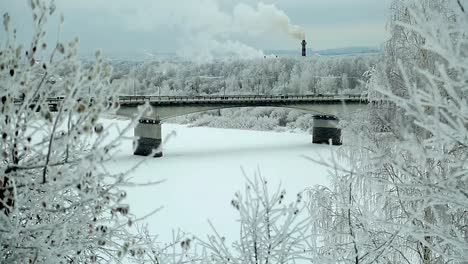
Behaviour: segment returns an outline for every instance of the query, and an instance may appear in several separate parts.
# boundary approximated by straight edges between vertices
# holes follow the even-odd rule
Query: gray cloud
[[[253,50],[264,49],[289,49],[297,47],[298,42],[290,33],[302,26],[313,49],[318,49],[349,46],[376,46],[383,42],[386,36],[385,27],[388,0],[264,0],[264,5],[258,5],[259,1],[249,0],[164,0],[69,0],[57,2],[58,11],[64,13],[66,21],[62,38],[68,39],[78,35],[81,40],[81,49],[88,52],[100,48],[113,52],[128,51],[136,51],[169,52],[178,50],[184,53],[199,49],[204,53],[211,49],[242,49],[253,56]],[[1,0],[0,10],[6,10],[12,14],[13,21],[21,36],[27,36],[30,32],[31,19],[26,15],[27,1],[9,0]],[[52,40],[56,37],[58,19],[51,19],[50,31]],[[269,4],[274,4],[278,9],[273,9]],[[288,21],[291,26],[284,26]]]

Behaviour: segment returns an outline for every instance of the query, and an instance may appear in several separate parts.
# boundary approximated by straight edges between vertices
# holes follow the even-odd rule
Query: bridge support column
[[[136,146],[134,144],[134,155],[146,156],[153,155],[153,157],[162,157],[162,150],[157,150],[160,146],[162,141],[161,130],[161,125],[159,120],[141,118],[138,123],[134,130],[134,134],[137,138],[135,142]]]
[[[330,139],[332,145],[342,145],[341,136],[341,129],[337,128],[339,121],[335,116],[329,116],[323,115],[321,116],[315,116],[313,125],[312,138],[313,143],[320,144],[330,144]]]

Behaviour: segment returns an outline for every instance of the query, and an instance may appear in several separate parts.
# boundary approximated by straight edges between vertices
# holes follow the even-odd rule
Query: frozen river
[[[221,234],[232,240],[238,237],[237,211],[229,204],[235,192],[244,189],[243,169],[249,178],[260,172],[269,182],[274,190],[280,182],[292,201],[298,192],[317,184],[327,184],[328,169],[305,159],[304,155],[316,158],[321,157],[326,158],[330,156],[333,146],[311,144],[311,136],[305,133],[265,132],[207,128],[190,128],[181,125],[163,124],[163,138],[170,133],[176,133],[163,148],[164,158],[149,159],[131,174],[136,182],[167,180],[161,184],[152,186],[131,188],[128,192],[128,202],[131,206],[131,212],[141,217],[162,205],[164,209],[147,219],[151,233],[159,235],[160,240],[167,241],[172,237],[172,231],[179,229],[202,237],[211,232],[207,219],[211,220]],[[132,155],[132,144],[129,140],[124,142],[118,155],[112,165],[113,169],[124,170],[141,161],[142,157]]]

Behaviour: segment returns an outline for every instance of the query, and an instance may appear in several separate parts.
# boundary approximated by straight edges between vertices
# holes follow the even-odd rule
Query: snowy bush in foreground
[[[391,103],[394,117],[387,124],[391,128],[385,133],[378,133],[370,127],[361,131],[355,142],[364,144],[350,155],[351,168],[343,168],[334,177],[333,188],[318,187],[311,192],[312,197],[324,202],[311,204],[316,232],[316,256],[324,263],[421,263],[465,263],[468,259],[468,215],[468,167],[466,163],[468,156],[468,13],[464,1],[436,1],[420,0],[415,1],[397,1],[395,12],[403,12],[403,18],[395,22],[400,30],[392,32],[401,38],[396,49],[391,49],[387,56],[397,58],[383,79],[381,74],[376,76],[379,80],[373,83],[376,97]],[[403,47],[407,44],[418,51],[410,54],[415,57],[405,57]]]
[[[305,204],[300,193],[289,203],[285,201],[287,195],[285,190],[281,190],[280,186],[272,193],[265,178],[257,175],[253,180],[247,179],[245,191],[236,193],[231,205],[239,212],[240,230],[240,239],[231,245],[226,242],[231,238],[226,238],[216,232],[208,237],[207,241],[197,239],[197,241],[205,250],[204,263],[235,263],[240,264],[275,263],[295,263],[299,261],[310,261],[309,228],[309,220],[303,213]]]
[[[105,66],[100,54],[96,52],[96,60],[91,67],[85,68],[75,60],[78,40],[67,43],[60,42],[49,46],[45,41],[45,27],[48,17],[54,13],[54,2],[31,0],[30,4],[35,29],[30,45],[24,46],[17,41],[15,30],[11,28],[9,14],[3,14],[3,25],[6,38],[2,40],[0,53],[0,263],[82,263],[99,262],[104,263],[121,258],[128,254],[134,255],[143,254],[144,250],[139,247],[140,240],[128,233],[127,228],[136,221],[131,215],[128,206],[121,201],[127,196],[121,188],[130,184],[124,174],[110,174],[103,164],[112,157],[118,138],[108,138],[108,129],[99,122],[102,114],[112,111],[116,106],[113,95],[116,91],[111,90],[108,85],[112,70]],[[57,105],[56,113],[49,110],[47,97],[63,96],[63,101]]]

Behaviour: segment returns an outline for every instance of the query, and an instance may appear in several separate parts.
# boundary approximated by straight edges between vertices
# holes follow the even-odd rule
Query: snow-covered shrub
[[[287,112],[285,109],[281,108],[277,108],[272,111],[270,117],[276,120],[278,120],[278,125],[281,127],[285,127],[287,123]]]
[[[141,254],[135,256],[134,259],[136,263],[161,264],[165,263],[172,264],[198,263],[202,264],[209,263],[206,253],[202,246],[198,245],[196,238],[179,230],[173,232],[173,236],[171,241],[162,242],[157,240],[157,237],[149,233],[147,226],[145,226],[139,229],[139,234],[142,234],[141,238],[147,245],[148,250]]]
[[[201,126],[224,128],[243,129],[267,131],[276,130],[283,130],[285,126],[290,130],[309,131],[313,124],[313,115],[302,112],[280,108],[255,108],[248,107],[244,108],[240,108],[217,110],[192,114],[182,117],[175,118],[170,121],[185,124],[196,127]]]
[[[239,212],[240,228],[240,239],[230,246],[224,237],[216,231],[213,225],[214,234],[209,236],[207,241],[197,239],[198,243],[205,248],[205,263],[228,263],[245,264],[268,263],[295,263],[299,261],[310,261],[309,228],[309,222],[304,213],[305,204],[302,198],[302,193],[293,196],[291,202],[286,201],[287,193],[279,187],[274,192],[270,189],[266,180],[262,176],[257,176],[252,180],[248,179],[243,193],[237,192],[230,205]]]
[[[301,112],[295,111],[289,111],[288,116],[287,114],[286,121],[289,123],[294,122],[301,116]]]
[[[250,110],[251,115],[258,118],[265,117],[269,117],[272,111],[272,108],[264,107],[254,107],[256,108],[251,108],[251,112]]]
[[[309,114],[305,114],[298,117],[294,124],[295,128],[299,129],[303,131],[307,131],[311,129],[313,126],[313,115]]]
[[[133,255],[144,254],[139,238],[131,235],[126,228],[135,222],[128,206],[123,201],[127,194],[121,187],[129,184],[125,174],[110,174],[105,167],[105,162],[111,158],[119,138],[109,138],[108,128],[101,123],[102,114],[113,111],[117,106],[114,96],[116,92],[109,85],[111,70],[104,62],[99,52],[96,53],[95,62],[88,67],[83,67],[76,59],[78,40],[67,43],[59,41],[54,44],[46,43],[45,29],[48,17],[55,12],[54,2],[36,0],[30,2],[35,31],[29,44],[23,46],[16,38],[16,30],[11,27],[9,14],[3,14],[4,37],[0,46],[0,263],[89,263],[94,262],[107,263],[112,260],[117,260],[129,254]],[[63,99],[51,105],[49,99],[59,97]]]
[[[190,126],[198,127],[199,126],[210,126],[211,122],[212,122],[214,117],[208,114],[204,114],[199,117],[195,119],[190,119],[188,120],[193,120],[190,124]]]

